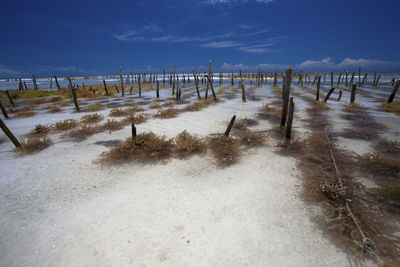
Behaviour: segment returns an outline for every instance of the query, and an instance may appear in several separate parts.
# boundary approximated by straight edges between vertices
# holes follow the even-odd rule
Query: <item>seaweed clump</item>
[[[77,141],[81,141],[98,132],[99,131],[99,127],[96,125],[81,125],[80,127],[68,133],[67,136]]]
[[[212,152],[216,158],[220,166],[227,166],[231,165],[237,161],[240,155],[238,144],[237,140],[231,137],[223,135],[219,135],[214,137],[209,138],[209,148],[210,146]]]
[[[41,137],[30,137],[26,139],[22,139],[20,143],[22,145],[19,147],[15,148],[15,152],[22,154],[32,154],[37,153],[45,149],[51,145],[52,143],[51,139],[47,137],[39,138]]]
[[[67,130],[72,129],[78,126],[78,122],[74,119],[65,119],[65,120],[57,122],[54,125],[54,129],[57,131],[63,131]]]
[[[104,118],[104,116],[100,114],[96,113],[94,114],[88,114],[81,117],[81,122],[86,123],[97,123],[103,120]]]
[[[134,138],[128,138],[117,147],[113,148],[110,150],[101,154],[100,162],[109,164],[114,163],[119,164],[129,162],[135,160],[142,161],[146,161],[165,160],[171,157],[173,153],[175,145],[174,144],[173,139],[168,139],[164,136],[158,136],[151,132],[143,133],[138,135]]]
[[[175,142],[176,146],[175,147],[175,153],[177,157],[181,159],[194,154],[197,153],[204,153],[207,149],[206,145],[205,144],[201,139],[196,136],[192,135],[188,132],[185,130],[176,136]]]

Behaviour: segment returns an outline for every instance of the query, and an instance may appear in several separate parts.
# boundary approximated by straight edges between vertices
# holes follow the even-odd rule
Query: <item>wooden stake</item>
[[[120,73],[120,81],[121,87],[122,97],[124,97],[124,85],[122,72],[122,68],[120,65],[119,69]]]
[[[15,107],[15,105],[9,93],[9,90],[7,90],[5,91],[10,103]]]
[[[6,110],[2,104],[1,100],[0,102],[0,108],[2,112],[4,117],[7,119],[9,119],[8,115]]]
[[[134,124],[134,122],[132,122],[131,127],[132,135],[132,139],[135,139],[137,135],[136,128]]]
[[[196,75],[194,71],[193,70],[193,75],[196,88],[196,92],[197,92],[198,99],[201,99],[199,88],[199,84],[198,77],[196,77]]]
[[[72,84],[70,77],[66,78],[68,79],[70,87],[72,91],[73,98],[73,102],[75,106],[75,110],[78,112],[80,112],[79,106],[78,103],[75,89],[73,85]]]
[[[292,68],[290,67],[286,70],[285,77],[285,84],[284,88],[285,93],[283,103],[282,115],[281,120],[281,127],[284,127],[286,123],[288,109],[290,93],[291,80]]]
[[[331,94],[332,94],[335,89],[336,88],[331,88],[330,90],[324,99],[324,102],[327,102]]]
[[[32,74],[33,80],[32,78],[34,89],[34,90],[38,90],[38,87],[35,76],[33,75],[35,74]]]
[[[293,118],[294,114],[294,109],[295,103],[294,105],[293,97],[290,97],[289,106],[289,111],[287,124],[286,129],[286,139],[291,139],[292,125]]]
[[[217,101],[216,95],[214,90],[213,85],[211,78],[207,75],[206,76],[210,84],[211,90],[213,95],[214,101]]]
[[[356,91],[357,85],[355,84],[352,85],[351,93],[350,104],[354,103],[356,94]]]
[[[156,97],[159,98],[159,82],[157,79],[156,86]]]
[[[141,77],[139,74],[138,80],[138,84],[139,98],[141,98]]]
[[[234,122],[236,118],[236,115],[234,115],[231,120],[226,130],[224,135],[228,137],[233,126]]]
[[[103,83],[106,95],[107,96],[109,96],[108,91],[106,84],[105,79],[103,79]]]
[[[339,87],[340,81],[342,74],[341,72],[339,75],[339,77],[337,83],[337,87]]]
[[[242,80],[241,83],[242,99],[243,100],[241,101],[246,102],[246,97],[244,84],[244,80]]]
[[[321,76],[318,77],[317,88],[316,97],[316,101],[319,101],[320,89],[320,84]]]
[[[387,103],[391,103],[394,100],[395,96],[399,89],[400,84],[400,80],[398,80],[395,85],[391,94],[388,100],[387,99]]]
[[[338,101],[340,101],[342,96],[342,90],[339,90],[339,94],[337,100]]]
[[[55,74],[54,79],[55,77],[55,82],[58,90],[59,92],[61,88],[58,82],[57,76]]]
[[[275,71],[274,76],[274,81],[273,85],[276,86],[277,84],[277,74]]]
[[[16,147],[21,147],[21,145],[17,138],[16,138],[8,128],[5,123],[4,123],[2,119],[0,119],[0,127],[3,131],[13,143],[15,146]]]

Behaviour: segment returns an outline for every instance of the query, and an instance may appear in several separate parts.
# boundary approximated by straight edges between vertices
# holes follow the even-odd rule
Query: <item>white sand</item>
[[[351,257],[337,247],[322,231],[317,219],[319,212],[318,208],[303,201],[301,196],[302,180],[296,171],[294,160],[276,153],[272,142],[262,148],[245,151],[239,163],[224,169],[218,168],[211,156],[195,156],[187,160],[171,160],[165,163],[141,165],[137,163],[104,168],[92,162],[107,148],[94,142],[130,137],[130,128],[126,127],[122,130],[111,133],[99,133],[80,143],[76,143],[53,137],[56,144],[33,156],[15,157],[8,143],[0,146],[0,168],[2,175],[0,179],[0,266],[356,266]],[[154,119],[139,125],[138,132],[151,130],[172,137],[184,129],[203,137],[211,133],[223,132],[230,117],[235,114],[239,117],[252,117],[263,102],[248,102],[244,105],[237,98],[194,113],[184,113],[173,119],[163,120]],[[39,121],[44,119],[41,115],[28,119],[9,120],[8,125],[19,134],[29,131]],[[75,117],[80,115],[51,114],[52,118]],[[259,129],[267,129],[271,127],[268,122],[260,121]],[[295,126],[300,130],[301,121],[295,122]]]

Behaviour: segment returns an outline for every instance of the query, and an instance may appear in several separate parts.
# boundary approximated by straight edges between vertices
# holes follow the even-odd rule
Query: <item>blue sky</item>
[[[214,71],[256,71],[260,63],[263,71],[281,71],[291,64],[297,70],[314,71],[353,69],[360,67],[367,71],[400,71],[399,28],[398,12],[400,8],[400,1],[396,0],[334,0],[198,0],[174,1],[170,0],[100,1],[15,1],[3,0],[0,18],[1,35],[0,50],[0,77],[27,77],[33,72],[39,76],[56,74],[67,75],[115,74],[121,65],[125,71],[162,72],[163,68],[171,70],[176,63],[178,71],[205,70],[209,60],[213,60]]]

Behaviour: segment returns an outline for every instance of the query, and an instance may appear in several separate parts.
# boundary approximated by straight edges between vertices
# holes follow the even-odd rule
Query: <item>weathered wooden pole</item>
[[[80,109],[78,103],[75,89],[73,85],[72,84],[70,77],[67,78],[72,92],[73,98],[73,102],[75,106],[75,110],[78,112],[80,112]]]
[[[198,99],[201,99],[199,88],[199,84],[198,84],[199,82],[197,77],[196,76],[195,72],[193,70],[193,75],[196,88],[196,92],[197,92]]]
[[[345,77],[346,77],[345,82],[345,86],[347,89],[348,83],[348,73],[346,69],[345,72]]]
[[[285,93],[283,101],[283,105],[281,121],[281,127],[284,127],[286,123],[288,108],[290,93],[291,80],[292,68],[290,67],[286,70],[285,77],[285,84],[284,89]]]
[[[133,121],[131,125],[132,137],[133,141],[135,139],[137,135],[136,128],[134,124],[134,122]]]
[[[8,128],[5,123],[4,123],[2,119],[0,119],[0,127],[3,131],[13,143],[17,148],[22,146],[18,140]]]
[[[361,85],[362,87],[364,84],[367,80],[368,73],[366,73],[363,78]]]
[[[49,89],[52,89],[53,83],[52,77],[51,76],[49,81],[50,83]]]
[[[117,92],[118,94],[119,92],[119,90],[116,84],[114,84],[115,89]]]
[[[231,82],[231,86],[234,86],[234,75],[232,72]]]
[[[358,82],[359,80],[358,85],[360,88],[361,86],[361,67],[359,67],[358,78]]]
[[[55,82],[58,90],[59,92],[61,88],[58,82],[57,76],[55,74],[54,79],[55,77]]]
[[[163,85],[165,85],[165,68],[163,68]]]
[[[334,77],[333,72],[330,73],[331,77],[331,89],[333,86],[333,75]]]
[[[355,77],[355,72],[352,72],[351,80],[350,81],[349,86],[352,86],[353,85],[354,75]]]
[[[32,80],[33,82],[34,90],[38,90],[38,87],[35,76],[36,75],[32,74]]]
[[[375,71],[374,74],[373,87],[377,86],[376,85],[376,79],[377,75],[376,77],[377,73]]]
[[[23,84],[21,79],[19,79],[19,90],[23,90]]]
[[[381,74],[379,74],[377,78],[375,86],[378,86],[379,81],[381,77]]]
[[[286,139],[291,139],[292,127],[293,118],[294,114],[294,109],[295,105],[293,99],[293,97],[290,97],[289,106],[289,111],[287,123],[286,130]]]
[[[321,74],[318,78],[317,85],[316,100],[317,101],[319,101],[320,90],[320,86]]]
[[[339,90],[339,94],[337,100],[338,101],[340,101],[342,96],[342,90]]]
[[[123,98],[125,94],[124,93],[124,85],[122,72],[122,68],[120,65],[119,69],[120,73],[120,80],[121,88],[122,96]]]
[[[236,115],[234,115],[231,120],[230,123],[229,123],[224,135],[228,137],[233,126],[234,122],[236,118]]]
[[[242,80],[241,83],[242,99],[243,100],[241,101],[246,102],[246,96],[245,91],[244,80]]]
[[[156,84],[156,97],[159,98],[160,97],[159,94],[159,82],[157,79]]]
[[[333,88],[331,88],[326,96],[325,95],[324,102],[327,102],[330,96],[333,92],[335,90],[334,86]]]
[[[277,74],[275,71],[274,75],[274,79],[273,86],[276,86],[277,84]]]
[[[214,101],[217,101],[216,95],[213,87],[213,83],[211,79],[207,74],[206,76],[209,82],[211,90],[213,95]]]
[[[2,104],[1,100],[0,102],[0,108],[3,114],[3,116],[7,119],[9,119],[9,117],[6,110]]]
[[[400,80],[398,80],[395,84],[392,92],[388,100],[387,99],[387,103],[389,103],[393,102],[394,99],[397,92],[398,92],[400,84]]]
[[[108,90],[106,84],[105,79],[103,79],[103,83],[106,95],[107,96],[109,96]]]
[[[314,85],[320,75],[317,73],[317,74],[314,78],[313,82],[312,83],[312,87]]]
[[[356,95],[356,93],[357,85],[355,84],[352,85],[351,93],[350,104],[354,103]]]
[[[341,72],[339,75],[339,77],[337,83],[337,87],[339,87],[340,81],[342,74]]]
[[[141,99],[141,76],[139,76],[138,79],[138,86],[139,96]]]
[[[15,105],[9,93],[9,90],[5,90],[5,91],[10,103],[15,107]]]

